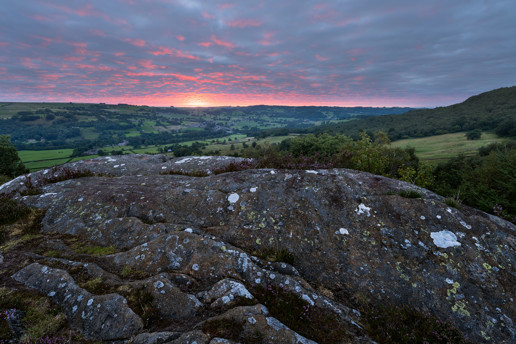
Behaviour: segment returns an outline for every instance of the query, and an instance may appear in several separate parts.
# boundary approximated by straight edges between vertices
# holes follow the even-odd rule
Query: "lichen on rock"
[[[42,185],[40,194],[22,196],[24,189],[23,176],[2,186],[0,191],[31,207],[46,210],[38,237],[12,242],[1,249],[7,273],[2,275],[6,283],[14,283],[10,278],[38,291],[61,306],[71,326],[92,339],[179,343],[195,340],[199,343],[238,342],[245,338],[201,330],[208,321],[226,321],[229,328],[269,343],[325,341],[325,337],[311,338],[299,333],[302,329],[287,325],[289,306],[269,311],[261,305],[257,293],[265,288],[279,288],[298,305],[332,317],[344,334],[342,341],[371,342],[369,332],[373,325],[367,311],[381,305],[407,306],[419,314],[435,317],[459,331],[466,342],[508,343],[515,341],[516,229],[514,225],[472,208],[450,209],[440,196],[400,181],[346,169],[316,170],[251,170],[213,174],[239,158],[221,157],[187,157],[175,159],[163,156],[132,155],[100,158],[64,165],[72,168],[90,172],[94,175]],[[84,277],[85,271],[91,279],[98,279],[111,288],[109,292],[96,294],[81,288],[76,280]],[[122,293],[141,287],[141,298],[129,306]],[[157,321],[152,324],[135,313],[140,306],[150,312]],[[401,190],[417,190],[420,198],[399,197]],[[106,254],[92,254],[83,247],[93,247]],[[32,179],[37,180],[45,171],[32,172]],[[50,266],[52,262],[62,263],[58,269]]]

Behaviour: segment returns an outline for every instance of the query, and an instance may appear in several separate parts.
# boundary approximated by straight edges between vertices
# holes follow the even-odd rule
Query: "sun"
[[[195,94],[186,96],[186,98],[184,102],[184,106],[187,107],[206,107],[210,106],[210,102],[202,95]]]

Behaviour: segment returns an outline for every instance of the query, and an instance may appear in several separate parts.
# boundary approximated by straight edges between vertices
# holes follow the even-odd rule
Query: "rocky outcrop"
[[[41,232],[54,236],[39,247],[59,247],[59,252],[75,261],[86,261],[99,269],[89,272],[92,279],[102,275],[109,288],[139,285],[152,295],[152,302],[165,322],[162,327],[149,325],[132,312],[119,294],[93,295],[74,284],[72,273],[48,267],[47,275],[41,274],[44,265],[30,264],[12,277],[46,294],[63,308],[71,324],[91,339],[131,339],[133,343],[148,342],[180,343],[195,340],[199,343],[238,342],[238,338],[223,338],[203,331],[203,325],[210,320],[231,319],[246,333],[259,332],[263,343],[310,343],[310,339],[284,324],[261,303],[259,295],[271,287],[286,295],[296,295],[304,304],[331,314],[345,332],[344,337],[353,342],[369,342],[364,316],[358,308],[360,303],[407,305],[452,324],[460,330],[468,342],[510,343],[516,340],[515,316],[516,242],[514,225],[495,217],[465,206],[459,210],[446,205],[440,196],[410,184],[366,173],[342,169],[309,171],[268,169],[212,174],[236,159],[224,157],[193,157],[173,159],[163,156],[138,155],[100,158],[66,165],[70,169],[91,172],[96,175],[45,184],[45,175],[59,172],[47,170],[30,174],[31,183],[42,189],[39,195],[21,196],[27,187],[26,177],[20,177],[0,187],[0,192],[9,193],[30,206],[46,210]],[[112,247],[110,254],[101,256],[79,252],[69,237],[86,246]],[[112,307],[118,316],[114,318],[103,312],[91,313],[88,308],[89,300],[104,307]],[[397,194],[405,190],[416,190],[422,198],[404,198]],[[73,298],[66,288],[83,297],[81,302],[72,303]],[[33,260],[43,264],[49,258],[33,256]],[[207,177],[186,176],[200,171]],[[123,318],[124,326],[115,322]],[[256,306],[241,306],[254,302]]]
[[[81,330],[87,339],[94,339],[109,340],[126,338],[139,332],[143,327],[142,321],[127,305],[127,300],[118,294],[94,295],[76,285],[73,279],[66,271],[51,268],[37,263],[33,263],[16,273],[13,278],[29,287],[34,288],[45,294],[53,301],[62,306],[71,324]]]

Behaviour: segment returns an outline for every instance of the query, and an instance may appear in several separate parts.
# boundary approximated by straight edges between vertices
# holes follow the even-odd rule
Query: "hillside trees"
[[[464,203],[487,212],[496,214],[512,222],[516,222],[516,145],[510,144],[494,144],[480,149],[477,155],[470,157],[462,155],[454,158],[445,163],[439,164],[434,171],[434,176],[436,181],[431,189],[441,195],[450,197],[459,195]]]

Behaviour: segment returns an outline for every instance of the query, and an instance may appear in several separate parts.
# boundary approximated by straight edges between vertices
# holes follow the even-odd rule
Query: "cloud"
[[[246,27],[257,27],[261,25],[262,24],[260,21],[253,19],[236,19],[238,20],[234,20],[227,23],[228,26],[233,27],[243,28]]]
[[[26,0],[11,3],[4,9],[0,27],[0,47],[7,51],[0,56],[0,99],[16,101],[56,100],[71,101],[103,101],[123,99],[139,103],[150,101],[170,101],[169,105],[180,105],[182,97],[196,94],[205,101],[220,105],[227,100],[240,104],[276,102],[286,104],[319,102],[323,104],[392,105],[436,106],[459,102],[473,94],[504,86],[514,85],[516,47],[513,43],[516,31],[511,14],[516,12],[516,2],[509,0],[486,2],[464,0],[420,2],[406,0],[384,1],[297,0],[244,2],[183,0],[111,1],[92,0],[81,4],[64,0]]]

